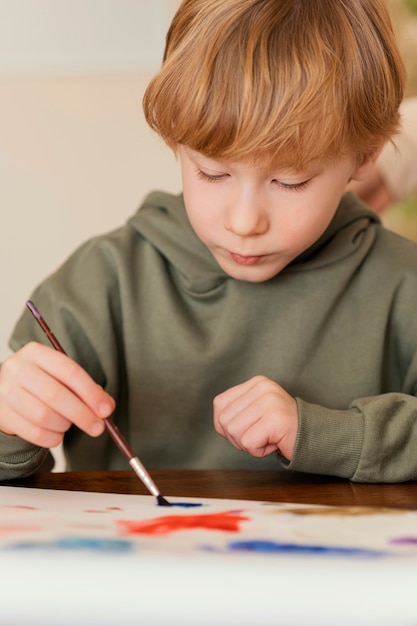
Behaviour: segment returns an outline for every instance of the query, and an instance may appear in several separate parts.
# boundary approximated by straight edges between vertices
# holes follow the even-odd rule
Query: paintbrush
[[[127,459],[131,467],[146,487],[157,499],[158,505],[163,506],[171,506],[171,504],[163,497],[147,471],[137,456],[133,452],[116,425],[109,417],[103,420],[107,430],[119,449]],[[55,349],[64,354],[66,353],[62,346],[32,301],[28,300],[26,304],[28,308]]]

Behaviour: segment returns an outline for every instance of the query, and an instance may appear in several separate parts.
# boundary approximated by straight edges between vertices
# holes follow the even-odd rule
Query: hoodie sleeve
[[[382,483],[400,482],[417,479],[417,397],[402,393],[387,393],[378,396],[363,398],[353,401],[347,410],[333,410],[297,399],[299,412],[299,431],[295,452],[292,460],[287,467],[292,470],[338,476],[350,479],[355,482]]]
[[[294,456],[288,467],[295,470],[339,476],[358,482],[384,482],[389,483],[417,480],[417,326],[415,313],[417,302],[417,284],[415,244],[383,230],[367,264],[370,279],[366,290],[362,290],[357,298],[358,306],[349,313],[349,319],[355,319],[356,331],[345,336],[349,342],[343,344],[340,332],[334,346],[334,354],[328,352],[327,357],[331,367],[335,367],[336,359],[339,367],[352,344],[362,351],[355,370],[368,382],[361,387],[357,377],[343,400],[335,397],[327,404],[325,394],[319,399],[298,393],[299,431]],[[348,365],[340,379],[340,385],[344,392],[349,387],[349,375],[355,369]],[[369,301],[371,308],[364,312],[364,304],[367,300],[367,289],[371,295]],[[377,338],[373,345],[370,339],[373,329]],[[358,328],[362,323],[366,333],[360,333]],[[329,382],[322,373],[323,386]],[[369,285],[376,285],[370,291]]]
[[[101,242],[100,238],[94,238],[79,248],[61,267],[38,286],[31,296],[64,347],[67,354],[76,361],[100,384],[113,396],[117,396],[117,362],[118,351],[116,330],[109,331],[118,324],[111,324],[117,313],[117,284],[114,267],[115,262],[111,246]],[[54,464],[53,456],[49,450],[35,446],[18,437],[0,433],[0,481],[23,477],[41,471],[50,471]],[[48,339],[25,307],[11,337],[10,346],[15,352],[32,340],[49,345]]]
[[[7,435],[0,432],[0,448],[1,452],[0,465],[0,481],[10,480],[30,475],[38,471],[49,471],[53,468],[54,462],[51,453],[46,449],[35,446],[17,436]]]

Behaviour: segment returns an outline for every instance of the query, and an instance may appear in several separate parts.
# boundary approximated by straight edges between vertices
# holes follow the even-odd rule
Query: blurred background
[[[7,345],[9,335],[33,287],[56,268],[80,243],[89,237],[119,226],[136,210],[145,194],[156,187],[175,192],[181,189],[179,171],[173,155],[148,128],[142,115],[141,100],[146,85],[161,63],[166,31],[180,0],[0,0],[0,274],[1,288],[0,363],[9,352]]]
[[[2,291],[0,335],[0,362],[8,353],[7,343],[10,332],[33,287],[52,271],[86,238],[120,225],[135,211],[146,193],[155,188],[178,192],[181,188],[179,170],[172,154],[147,128],[141,111],[141,98],[146,84],[161,62],[166,31],[180,0],[0,0],[0,275]],[[409,74],[407,95],[417,95],[417,0],[389,0],[394,23]],[[392,207],[383,218],[389,227],[417,240],[417,195],[406,201]]]
[[[417,0],[386,0],[390,9],[400,48],[404,58],[407,70],[408,80],[406,92],[406,97],[417,96]],[[383,219],[385,225],[395,231],[417,241],[417,190],[405,200],[394,205],[384,214]]]

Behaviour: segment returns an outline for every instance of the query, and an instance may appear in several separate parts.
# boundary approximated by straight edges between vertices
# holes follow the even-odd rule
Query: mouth
[[[230,257],[231,257],[233,261],[241,265],[255,265],[261,262],[265,257],[263,256],[245,256],[235,253],[230,253]]]

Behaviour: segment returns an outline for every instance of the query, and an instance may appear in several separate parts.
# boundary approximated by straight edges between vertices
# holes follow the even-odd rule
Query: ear
[[[361,181],[367,179],[371,175],[374,170],[375,163],[385,144],[385,141],[381,139],[378,143],[368,154],[363,157],[361,161],[353,172],[350,180],[354,180]]]

